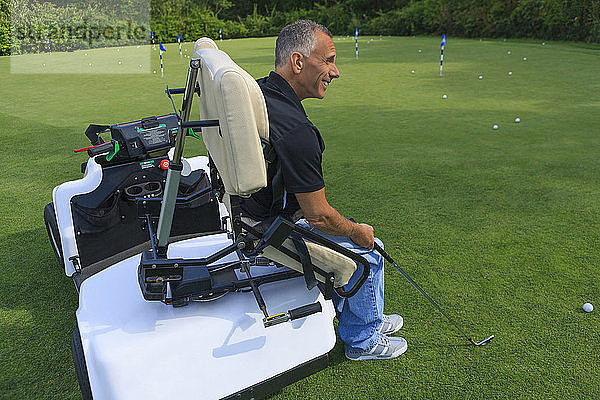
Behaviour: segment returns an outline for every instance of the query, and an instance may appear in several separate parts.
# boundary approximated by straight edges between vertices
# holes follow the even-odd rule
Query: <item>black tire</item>
[[[60,266],[64,268],[65,266],[59,229],[57,223],[54,206],[52,202],[45,206],[44,211],[44,219],[46,228],[50,243],[52,247],[58,262]]]
[[[75,327],[71,343],[71,348],[72,356],[79,385],[83,400],[93,400],[85,358],[80,333],[78,327]]]

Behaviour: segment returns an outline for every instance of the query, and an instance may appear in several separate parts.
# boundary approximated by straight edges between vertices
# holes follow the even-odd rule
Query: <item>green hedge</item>
[[[10,14],[9,10],[10,4],[10,0],[0,0],[0,56],[9,54],[10,48]]]
[[[174,42],[179,34],[186,41],[192,41],[202,36],[217,38],[220,27],[224,38],[274,36],[288,23],[301,18],[309,18],[325,25],[335,34],[352,35],[355,27],[359,27],[361,34],[383,35],[446,34],[467,37],[504,37],[583,41],[600,43],[600,0],[513,0],[509,1],[491,0],[322,0],[315,2],[305,0],[257,1],[252,5],[231,0],[151,0],[150,22],[157,42]],[[99,16],[97,6],[83,5],[79,8],[32,0],[23,7],[25,0],[12,0],[18,9],[14,14],[33,25],[46,26],[68,20],[73,25],[84,23],[126,24],[128,18],[143,18],[142,12],[135,7],[135,0],[125,0],[118,3],[127,12],[123,15]],[[0,55],[10,54],[10,14],[11,0],[0,0]],[[46,51],[44,43],[33,43],[25,38],[12,43],[12,53]],[[64,39],[53,40],[53,50],[73,50],[77,45],[74,40]],[[91,47],[116,45],[110,40],[101,38]],[[236,15],[235,12],[242,12],[247,15]]]

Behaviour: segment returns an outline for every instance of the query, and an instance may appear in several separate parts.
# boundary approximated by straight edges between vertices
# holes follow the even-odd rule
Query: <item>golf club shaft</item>
[[[455,327],[458,331],[464,335],[472,344],[477,345],[486,344],[491,340],[492,336],[479,343],[476,342],[460,328],[458,324],[438,305],[436,301],[431,298],[400,266],[375,242],[374,245],[374,249],[376,250],[389,262],[419,291],[445,316]]]

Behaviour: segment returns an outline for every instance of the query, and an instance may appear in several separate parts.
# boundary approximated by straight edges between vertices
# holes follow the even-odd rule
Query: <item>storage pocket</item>
[[[90,208],[79,205],[75,201],[71,204],[74,218],[74,225],[77,232],[81,234],[94,234],[103,232],[120,223],[119,202],[121,193],[117,191],[104,202],[101,207],[95,208]]]

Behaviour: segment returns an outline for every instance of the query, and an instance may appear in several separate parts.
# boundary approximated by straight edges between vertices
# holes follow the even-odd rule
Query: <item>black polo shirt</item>
[[[324,183],[321,164],[324,147],[324,142],[318,129],[310,122],[300,101],[292,88],[284,78],[275,72],[271,72],[269,76],[257,81],[263,93],[266,103],[269,121],[269,139],[277,155],[277,161],[268,165],[267,176],[268,183],[266,187],[255,193],[249,199],[242,199],[241,206],[243,214],[253,219],[261,221],[278,215],[291,216],[301,210],[294,194],[316,191],[324,187]],[[277,188],[283,188],[283,197],[277,195]]]

